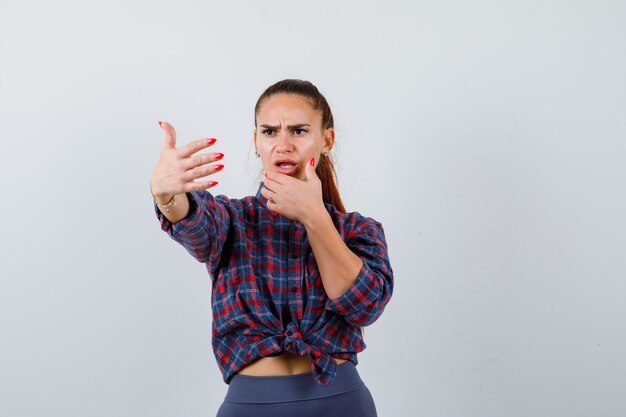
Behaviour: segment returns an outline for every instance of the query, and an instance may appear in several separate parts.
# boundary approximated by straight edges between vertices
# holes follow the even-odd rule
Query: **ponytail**
[[[322,184],[322,193],[324,202],[334,205],[341,213],[347,213],[340,197],[337,185],[337,176],[330,156],[325,156],[322,154],[319,162],[316,168],[316,173],[320,179]]]

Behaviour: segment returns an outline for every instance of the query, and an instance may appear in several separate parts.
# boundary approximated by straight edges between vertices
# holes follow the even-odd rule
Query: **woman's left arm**
[[[363,265],[361,258],[351,251],[339,234],[328,212],[325,208],[309,217],[305,224],[307,234],[321,277],[326,294],[332,299],[336,299],[347,291],[354,283]]]
[[[300,180],[281,173],[265,173],[265,186],[261,191],[263,196],[268,199],[267,208],[294,220],[300,221],[305,227],[327,297],[324,308],[340,315],[349,323],[359,326],[366,326],[374,322],[382,313],[385,306],[391,298],[393,287],[393,274],[387,251],[387,245],[382,225],[373,219],[352,213],[346,232],[346,242],[341,236],[333,223],[333,219],[323,203],[321,183],[315,172],[312,159],[306,166],[306,180]]]
[[[367,219],[356,225],[348,232],[350,236],[344,241],[336,228],[328,211],[324,209],[323,211],[316,211],[303,222],[321,276],[323,286],[328,296],[324,307],[342,316],[347,322],[359,326],[368,326],[378,319],[391,297],[394,283],[393,274],[387,251],[387,246],[382,225],[372,219]]]

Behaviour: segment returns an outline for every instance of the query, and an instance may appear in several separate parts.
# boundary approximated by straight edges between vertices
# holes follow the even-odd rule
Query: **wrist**
[[[317,209],[313,210],[307,212],[307,216],[302,222],[307,229],[314,229],[318,227],[325,222],[330,221],[332,224],[332,219],[325,206],[321,206]]]
[[[174,196],[170,194],[153,194],[153,198],[156,203],[162,204],[164,205],[170,202]]]
[[[159,192],[158,190],[156,193],[152,186],[152,181],[150,181],[150,192],[152,196],[154,201],[159,204],[166,204],[170,202],[174,196],[175,195]]]

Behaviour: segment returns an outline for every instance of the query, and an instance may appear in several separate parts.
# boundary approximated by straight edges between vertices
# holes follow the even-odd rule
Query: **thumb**
[[[159,121],[160,127],[164,130],[165,134],[165,139],[163,145],[163,149],[171,148],[172,149],[176,147],[176,132],[173,126],[167,122],[163,122]]]
[[[315,163],[315,157],[312,157],[308,162],[305,169],[305,173],[306,179],[311,179],[317,177]]]

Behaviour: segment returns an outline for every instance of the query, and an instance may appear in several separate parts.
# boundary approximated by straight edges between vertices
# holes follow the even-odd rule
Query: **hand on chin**
[[[296,177],[299,173],[298,166],[290,169],[282,169],[275,167],[276,171],[266,171],[264,181],[264,186],[261,191],[262,195],[267,199],[267,208],[293,220],[304,222],[307,217],[316,212],[316,210],[325,209],[322,197],[322,189],[321,182],[315,171],[315,166],[308,163],[304,166],[303,179]],[[283,172],[291,172],[288,174]]]

